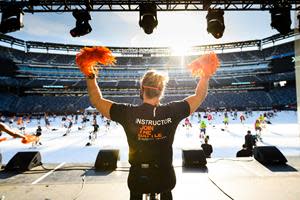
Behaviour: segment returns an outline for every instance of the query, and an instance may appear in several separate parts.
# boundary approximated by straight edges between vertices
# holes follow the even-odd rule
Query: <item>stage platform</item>
[[[298,157],[287,157],[288,161],[287,165],[283,166],[278,166],[266,167],[261,164],[252,158],[248,158],[208,159],[207,169],[182,169],[180,160],[174,163],[177,179],[177,184],[173,191],[173,200],[226,200],[230,199],[241,200],[300,200],[300,156]],[[83,200],[125,200],[129,199],[129,191],[127,187],[127,179],[129,164],[125,162],[119,162],[117,170],[110,172],[98,172],[94,170],[92,164],[71,164],[67,163],[49,164],[44,164],[45,170],[41,167],[37,167],[21,174],[7,173],[2,170],[0,173],[0,199],[4,200],[70,200],[74,199]]]

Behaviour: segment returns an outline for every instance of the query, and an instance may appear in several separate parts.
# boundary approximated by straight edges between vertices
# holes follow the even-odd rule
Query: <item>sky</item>
[[[119,47],[165,47],[182,48],[191,46],[229,42],[257,39],[261,39],[278,33],[270,27],[271,17],[268,11],[225,11],[224,18],[226,28],[222,39],[216,39],[206,31],[206,12],[202,11],[186,12],[170,12],[160,11],[158,14],[158,25],[151,35],[145,34],[138,24],[139,12],[91,12],[92,19],[90,23],[93,29],[92,32],[84,36],[73,38],[68,32],[75,27],[75,20],[71,13],[25,13],[23,21],[24,23],[24,28],[17,32],[9,33],[9,35],[28,41],[32,41],[53,42],[66,44],[97,45]],[[295,12],[291,12],[291,17],[293,22],[291,27],[293,28],[298,25],[296,18]]]

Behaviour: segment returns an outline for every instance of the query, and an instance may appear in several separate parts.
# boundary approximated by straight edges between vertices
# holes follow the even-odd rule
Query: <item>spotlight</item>
[[[290,32],[291,30],[290,25],[291,27],[291,23],[290,8],[289,6],[276,6],[270,10],[271,16],[271,27],[276,29],[279,33],[284,35]]]
[[[13,6],[9,6],[3,9],[2,15],[0,28],[0,32],[4,34],[6,33],[13,32],[19,30],[24,27],[23,20],[23,13],[21,8],[17,6],[13,5],[15,6],[11,5]]]
[[[210,33],[217,39],[221,38],[223,35],[224,29],[225,31],[224,19],[223,14],[224,16],[224,11],[220,9],[210,9],[209,7],[208,12],[208,13],[206,17],[207,21],[207,31]]]
[[[86,10],[77,10],[77,9],[73,11],[73,15],[76,20],[76,27],[71,30],[70,31],[71,36],[74,37],[79,37],[87,34],[91,32],[93,30],[88,22],[90,19],[91,21],[91,17],[88,11]]]
[[[203,8],[204,10],[208,10],[212,3],[212,0],[203,0]]]
[[[145,3],[139,5],[140,9],[139,24],[139,26],[143,28],[143,29],[146,34],[150,34],[152,33],[154,28],[158,25],[157,14],[156,5],[153,3]]]
[[[85,5],[87,10],[89,11],[93,10],[93,0],[85,0]]]

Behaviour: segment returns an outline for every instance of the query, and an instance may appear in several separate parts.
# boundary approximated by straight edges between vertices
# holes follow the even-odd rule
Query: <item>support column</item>
[[[295,38],[295,67],[296,89],[297,101],[298,125],[298,130],[299,136],[300,138],[300,37],[298,34]]]

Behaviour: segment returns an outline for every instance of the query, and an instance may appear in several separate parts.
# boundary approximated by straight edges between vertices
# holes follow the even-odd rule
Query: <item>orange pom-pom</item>
[[[2,137],[1,139],[0,137],[0,142],[6,141],[8,139],[6,137]]]
[[[220,64],[219,60],[217,56],[214,52],[212,52],[208,54],[205,54],[201,56],[195,60],[191,62],[188,66],[188,67],[191,71],[192,75],[196,77],[211,77],[216,71]]]
[[[95,64],[99,63],[103,65],[111,65],[115,63],[115,58],[112,54],[112,53],[108,48],[104,47],[85,47],[80,50],[80,53],[76,54],[76,63],[79,67],[82,73],[88,76],[92,75],[97,73],[97,69],[95,69]]]
[[[25,138],[24,138],[20,141],[24,144],[26,144],[37,141],[38,138],[34,135],[30,135],[24,134],[25,136]]]

